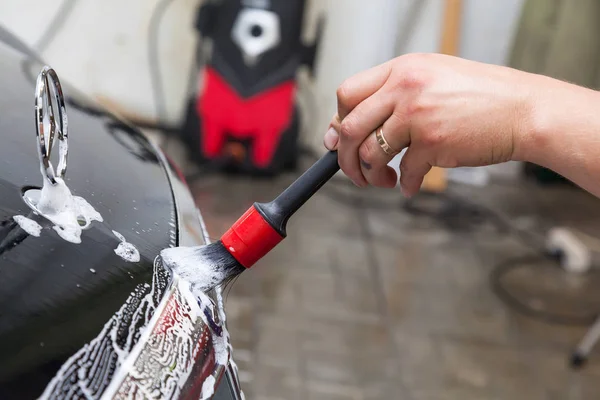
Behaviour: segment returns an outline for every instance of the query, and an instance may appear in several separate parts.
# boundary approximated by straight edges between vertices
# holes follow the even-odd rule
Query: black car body
[[[216,306],[208,320],[182,281],[155,261],[160,250],[168,247],[201,245],[208,240],[201,218],[183,178],[174,164],[139,131],[83,96],[61,79],[69,128],[69,157],[65,182],[73,194],[87,200],[103,218],[102,222],[95,221],[81,234],[81,244],[64,240],[44,217],[36,214],[24,200],[24,192],[43,184],[36,144],[36,124],[34,118],[34,96],[36,77],[44,65],[29,49],[0,27],[0,226],[0,399],[56,398],[199,398],[208,379],[216,381],[215,398],[242,399],[234,364],[229,356],[224,364],[217,363],[212,336],[228,339],[224,323],[225,316],[219,290],[209,293]],[[115,231],[139,250],[139,261],[125,260],[114,251],[121,242]],[[14,218],[19,215],[34,220],[43,228],[39,236],[29,234]]]

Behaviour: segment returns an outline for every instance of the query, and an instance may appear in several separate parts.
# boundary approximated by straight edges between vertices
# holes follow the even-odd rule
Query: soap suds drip
[[[219,322],[220,332],[216,329],[212,330],[214,352],[217,364],[224,366],[233,374],[236,387],[242,399],[246,397],[239,386],[238,369],[232,357],[233,350],[229,333],[226,327],[226,319],[221,288],[217,284],[223,280],[224,275],[218,264],[210,265],[204,265],[198,269],[198,259],[205,260],[213,260],[212,256],[207,257],[201,251],[207,247],[196,248],[184,247],[164,249],[160,255],[164,262],[171,267],[174,273],[189,281],[191,292],[196,298],[204,314],[205,323],[210,326],[214,325],[214,303],[205,293],[210,287],[214,289]],[[206,225],[198,210],[198,218],[205,243],[210,243],[210,239]],[[207,389],[211,383],[205,383],[202,390]]]
[[[110,383],[114,373],[125,361],[139,339],[139,334],[148,323],[158,305],[158,301],[165,292],[168,282],[168,277],[163,269],[155,269],[152,281],[152,286],[145,284],[139,284],[123,305],[105,325],[97,337],[84,346],[64,363],[56,375],[51,381],[40,398],[45,399],[59,399],[76,398],[99,399]]]
[[[219,315],[215,314],[215,305],[211,298],[197,288],[193,289],[188,281],[175,274],[172,281],[160,262],[155,261],[151,290],[149,285],[139,285],[121,309],[105,326],[101,334],[67,361],[45,391],[42,398],[61,398],[82,397],[90,399],[111,398],[178,398],[183,388],[191,377],[194,365],[209,354],[204,354],[207,342],[212,341],[216,365],[227,366],[231,347],[223,310],[217,307]],[[214,394],[216,382],[213,373],[204,380],[202,388],[202,398],[207,399]],[[117,232],[112,232],[121,242],[126,240]],[[218,305],[222,308],[222,298],[218,292]],[[167,290],[168,282],[173,283]],[[209,329],[216,326],[222,329]]]
[[[172,279],[159,262],[155,262],[152,285],[139,285],[118,313],[107,323],[99,336],[80,350],[63,365],[42,396],[42,399],[85,398],[94,400],[104,398],[151,398],[172,399],[181,398],[183,388],[188,385],[199,363],[207,362],[212,366],[212,356],[205,351],[212,340],[216,360],[221,363],[228,362],[222,351],[226,333],[218,337],[206,326],[221,325],[220,321],[214,321],[214,304],[208,296],[203,296],[200,301],[192,294],[189,283],[177,276]],[[215,393],[214,369],[202,384],[202,398],[208,399]]]
[[[201,396],[201,400],[207,400],[211,398],[212,395],[213,397],[215,386],[215,379],[212,375],[208,377],[207,377],[202,386]]]
[[[111,398],[136,398],[143,397],[173,399],[180,397],[182,388],[187,386],[189,379],[193,379],[192,372],[207,362],[212,365],[211,357],[206,351],[207,345],[212,339],[211,331],[207,327],[201,310],[187,283],[178,276],[174,276],[171,292],[161,304],[157,312],[158,319],[145,330],[139,343],[146,343],[131,355],[121,369],[122,378],[115,378],[104,396]]]
[[[35,206],[37,212],[54,224],[53,229],[65,240],[77,244],[81,243],[81,238],[82,230],[87,228],[94,221],[104,222],[102,216],[86,200],[81,197],[73,195],[65,183],[61,178],[56,177],[56,185],[50,184],[47,179],[44,179],[44,184],[42,188],[39,200]]]
[[[201,308],[207,325],[212,326],[211,321],[207,320],[207,315],[214,315],[214,305],[212,301],[204,292],[212,288],[223,280],[225,275],[218,264],[219,263],[211,264],[198,265],[198,260],[206,261],[212,258],[206,257],[201,253],[208,247],[177,247],[163,250],[160,255],[164,263],[170,267],[174,273],[189,282],[192,294],[196,297]],[[213,343],[215,351],[216,360],[217,364],[226,365],[229,358],[229,336],[224,321],[220,325],[222,332],[213,332]]]
[[[214,288],[217,304],[217,308],[219,312],[221,323],[224,328],[224,332],[223,334],[225,342],[227,345],[229,353],[229,367],[230,372],[234,375],[235,385],[236,385],[242,400],[245,400],[245,395],[241,387],[239,387],[239,369],[237,364],[235,361],[233,353],[233,347],[231,342],[229,333],[226,328],[227,322],[224,304],[221,286],[218,286]],[[206,239],[204,239],[208,241],[208,237],[206,234]]]
[[[212,331],[212,338],[215,357],[215,362],[220,365],[226,366],[229,359],[229,350],[228,341],[229,335],[224,323],[221,323],[220,328],[221,328],[221,332]],[[215,324],[214,317],[214,303],[205,293],[198,291],[192,292],[197,299],[199,305],[202,311],[202,317],[206,325],[210,327]],[[207,320],[208,316],[211,316],[211,320]]]
[[[222,288],[219,286],[215,286],[214,291],[217,303],[217,308],[219,313],[219,317],[222,325],[225,329],[224,336],[229,349],[229,370],[234,376],[235,382],[232,382],[237,388],[242,399],[243,400],[246,398],[242,389],[239,385],[239,370],[237,365],[235,362],[233,354],[233,347],[231,343],[229,333],[226,329],[226,316],[222,292]],[[202,232],[203,238],[206,244],[211,242],[210,236],[204,220],[199,210],[197,210],[198,218]]]
[[[41,225],[40,225],[35,221],[31,219],[21,215],[17,215],[13,217],[13,218],[16,223],[26,232],[30,235],[37,237],[39,237],[41,233],[42,229]]]
[[[208,289],[212,288],[217,284],[222,281],[224,274],[217,263],[212,265],[206,264],[199,267],[198,260],[210,260],[210,257],[205,257],[202,253],[206,247],[177,247],[165,249],[161,251],[160,256],[164,264],[169,266],[175,274],[187,282],[189,285],[192,295],[196,298],[201,310],[201,317],[209,328],[215,325],[215,305],[205,292]],[[229,360],[230,351],[229,334],[223,320],[218,325],[220,329],[211,329],[213,346],[215,357],[215,362],[220,365],[226,366]]]
[[[136,247],[132,244],[126,241],[123,235],[113,230],[113,234],[119,239],[121,243],[119,243],[118,247],[114,251],[117,255],[126,261],[131,262],[140,262],[140,256],[139,252]]]
[[[81,243],[81,237],[82,231],[90,226],[93,221],[103,222],[103,217],[94,207],[83,198],[72,194],[63,179],[56,177],[56,184],[52,185],[46,178],[39,197],[34,205],[35,211],[53,223],[53,228],[63,240],[78,244]],[[127,262],[140,262],[140,253],[134,245],[126,241],[123,235],[115,231],[111,231],[120,241],[114,252]],[[41,226],[37,232],[36,223],[22,216],[17,216],[15,220],[27,232],[35,236],[40,236]]]

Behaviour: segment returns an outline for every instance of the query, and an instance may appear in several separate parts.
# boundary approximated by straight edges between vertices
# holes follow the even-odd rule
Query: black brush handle
[[[286,237],[286,227],[288,219],[309,199],[331,178],[339,171],[338,158],[337,151],[329,151],[316,162],[274,200],[267,203],[255,203],[254,206],[262,215],[265,219],[282,237]]]

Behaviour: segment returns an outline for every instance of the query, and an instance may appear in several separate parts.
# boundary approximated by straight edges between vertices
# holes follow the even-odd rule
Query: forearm
[[[521,146],[515,154],[515,159],[531,162],[550,169],[569,179],[595,195],[600,197],[600,92],[544,77],[536,77],[537,88],[531,93],[532,102],[528,114],[523,121]]]

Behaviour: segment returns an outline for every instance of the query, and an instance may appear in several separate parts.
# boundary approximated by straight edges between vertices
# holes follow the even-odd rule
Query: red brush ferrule
[[[247,268],[252,267],[257,261],[263,257],[279,243],[284,239],[264,218],[253,206],[246,211],[222,237],[221,240],[224,246],[238,262]]]

